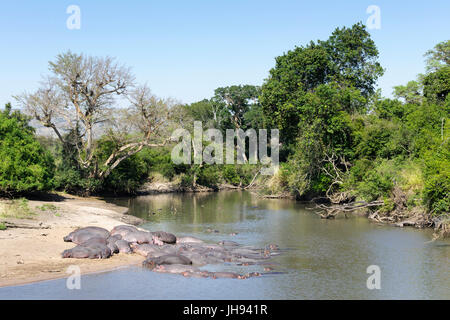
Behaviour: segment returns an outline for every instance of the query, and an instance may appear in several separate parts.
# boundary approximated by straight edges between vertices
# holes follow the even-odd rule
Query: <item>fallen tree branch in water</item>
[[[376,201],[370,202],[358,201],[356,202],[339,205],[334,205],[328,206],[324,204],[316,204],[315,209],[321,209],[321,212],[315,212],[323,219],[333,219],[338,214],[342,212],[349,212],[369,207],[380,206],[385,203],[382,201]]]

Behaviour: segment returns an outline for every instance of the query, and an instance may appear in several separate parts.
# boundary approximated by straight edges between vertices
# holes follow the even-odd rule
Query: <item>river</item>
[[[272,259],[274,273],[244,280],[232,279],[208,279],[188,278],[178,275],[156,273],[139,267],[124,268],[119,270],[82,276],[80,290],[67,290],[65,279],[53,280],[13,287],[0,288],[0,299],[322,299],[450,299],[450,241],[437,241],[430,243],[432,230],[418,230],[411,228],[399,228],[371,223],[364,217],[339,218],[334,220],[324,220],[305,208],[308,204],[287,200],[258,198],[249,192],[233,191],[214,193],[184,194],[164,194],[125,199],[107,199],[116,204],[129,207],[131,214],[144,218],[149,221],[141,227],[154,231],[163,230],[179,235],[192,235],[207,241],[231,240],[246,245],[260,247],[273,243],[283,249],[282,254]],[[255,271],[264,272],[261,266],[237,266],[229,264],[216,266],[205,266],[209,270],[231,270],[243,273]],[[370,275],[366,269],[373,264],[379,267],[381,289],[368,290],[366,282]],[[215,228],[219,233],[206,231]]]

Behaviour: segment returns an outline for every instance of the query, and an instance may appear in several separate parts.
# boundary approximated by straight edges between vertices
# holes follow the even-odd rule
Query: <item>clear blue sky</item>
[[[437,43],[450,38],[450,0],[424,1],[405,0],[288,1],[243,0],[161,1],[94,1],[75,0],[67,1],[16,1],[0,1],[0,106],[11,99],[12,95],[35,89],[42,75],[47,73],[49,63],[57,54],[67,50],[93,55],[112,56],[133,68],[139,82],[147,82],[155,94],[164,97],[172,97],[184,102],[191,102],[211,97],[215,88],[236,84],[261,84],[274,64],[274,58],[297,45],[303,45],[311,40],[326,39],[337,26],[349,26],[359,21],[366,23],[368,16],[365,9],[370,5],[378,5],[381,10],[381,30],[370,30],[380,52],[380,61],[387,71],[379,83],[384,95],[390,96],[394,85],[403,84],[415,78],[424,68],[423,54]],[[68,15],[65,10],[71,3],[81,7],[81,30],[70,30],[65,26]]]

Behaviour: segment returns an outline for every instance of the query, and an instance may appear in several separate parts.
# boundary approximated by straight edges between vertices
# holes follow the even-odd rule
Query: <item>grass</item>
[[[0,223],[0,231],[6,230],[7,228],[5,224],[4,223]]]
[[[45,204],[41,206],[39,207],[40,206],[36,207],[42,211],[49,211],[56,212],[58,209],[59,208],[52,204]]]
[[[28,200],[24,198],[19,198],[21,199],[16,199],[12,200],[4,201],[0,203],[0,217],[5,218],[29,219],[32,219],[35,214],[30,208],[29,205]]]
[[[405,192],[409,191],[413,193],[421,193],[425,184],[421,168],[419,164],[410,162],[406,163],[400,171],[400,181],[401,185],[400,186]]]

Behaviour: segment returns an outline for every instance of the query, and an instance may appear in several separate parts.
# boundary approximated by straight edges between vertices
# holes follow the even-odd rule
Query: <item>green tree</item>
[[[362,23],[358,23],[349,28],[337,28],[327,41],[312,42],[304,47],[298,47],[277,58],[275,67],[270,70],[269,77],[263,85],[260,100],[269,125],[278,127],[281,131],[282,142],[288,145],[294,142],[299,132],[299,128],[305,127],[302,119],[305,111],[306,93],[313,91],[320,85],[332,83],[336,84],[341,88],[354,88],[366,99],[376,91],[374,87],[379,76],[383,75],[383,69],[377,61],[378,51],[372,39]]]
[[[28,124],[29,118],[16,111],[12,112],[11,104],[7,104],[4,110],[0,114],[0,193],[6,194],[25,193],[50,190],[53,186],[54,165],[53,159],[49,153],[45,151],[36,139],[34,135],[34,129]]]
[[[438,43],[433,49],[428,51],[425,54],[427,66],[426,67],[427,72],[431,72],[436,71],[440,69],[445,66],[450,66],[450,40],[449,40]]]
[[[394,87],[394,91],[393,93],[396,98],[402,98],[404,99],[406,103],[415,104],[419,104],[421,103],[423,98],[422,93],[423,89],[421,83],[413,80],[414,81],[409,81],[406,86],[400,85],[401,86],[396,86]]]
[[[225,106],[226,114],[229,123],[236,129],[246,129],[247,125],[245,118],[246,114],[252,110],[252,107],[258,105],[258,97],[260,93],[260,88],[252,85],[233,85],[233,86],[217,88],[215,91],[215,95],[212,100],[217,103]]]

